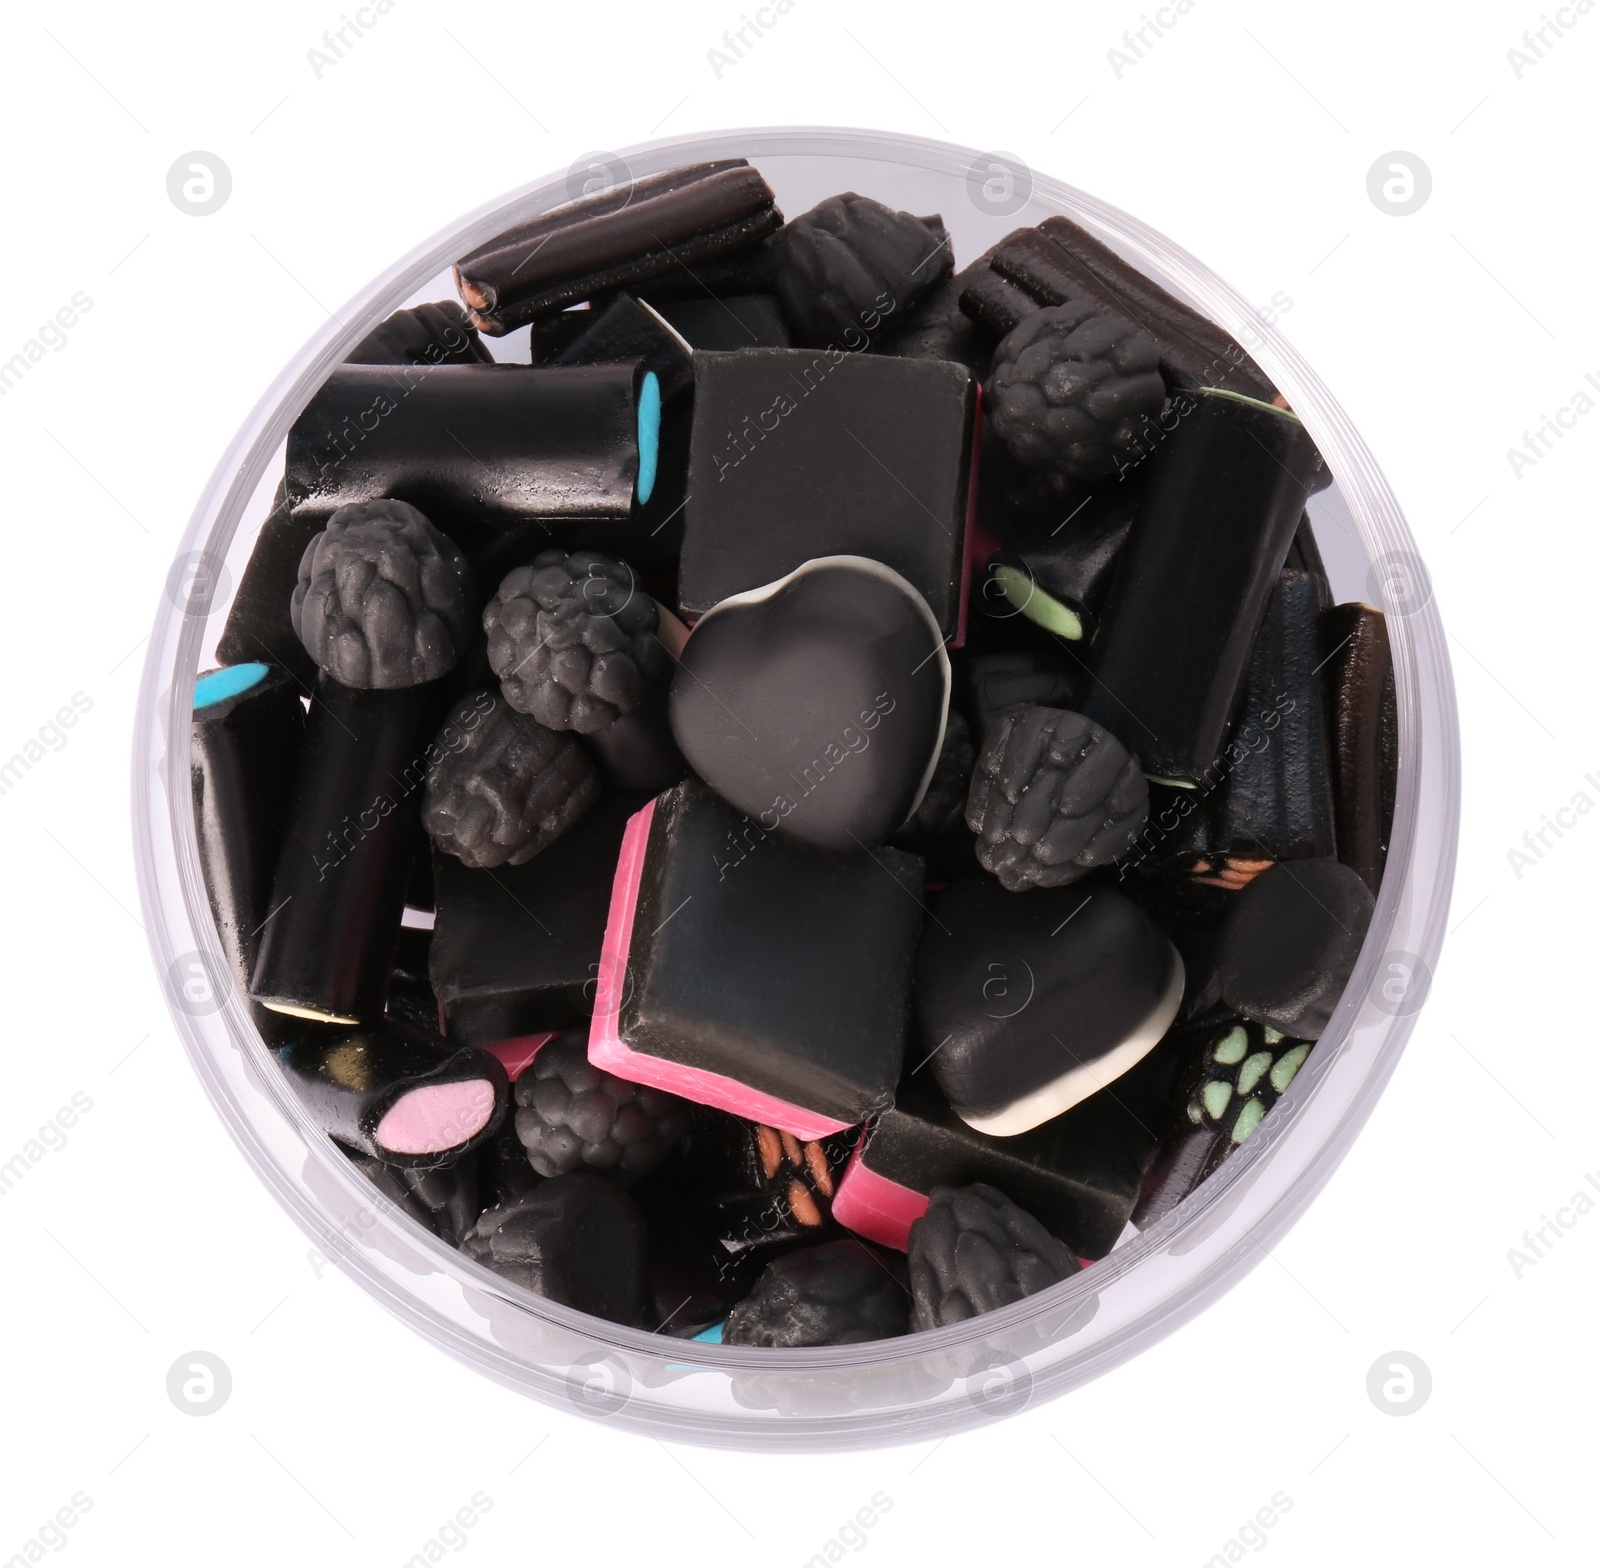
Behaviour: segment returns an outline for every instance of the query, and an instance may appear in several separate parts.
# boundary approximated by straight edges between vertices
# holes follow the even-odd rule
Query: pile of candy
[[[460,298],[391,315],[329,377],[289,433],[284,479],[194,701],[192,761],[200,853],[221,944],[253,1020],[316,1122],[392,1201],[448,1243],[525,1289],[624,1325],[750,1346],[837,1345],[943,1326],[1019,1300],[1073,1274],[1176,1206],[1252,1132],[1304,1063],[1351,974],[1382,874],[1395,779],[1394,691],[1383,616],[1363,604],[1334,605],[1304,507],[1329,476],[1300,421],[1235,342],[1064,218],[1016,231],[958,272],[944,225],[847,192],[786,223],[758,171],[736,159],[675,170],[553,210],[459,261]],[[528,363],[494,362],[481,337],[526,328]]]

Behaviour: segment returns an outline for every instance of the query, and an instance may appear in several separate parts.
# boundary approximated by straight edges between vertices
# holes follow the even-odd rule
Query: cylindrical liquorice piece
[[[959,308],[967,317],[983,326],[997,338],[1003,338],[1025,317],[1046,303],[1060,303],[1060,301],[1040,301],[1014,282],[1002,277],[990,267],[984,267],[967,282],[959,297]]]
[[[372,691],[344,688],[325,676],[319,679],[307,721],[306,736],[251,987],[252,996],[273,1010],[320,1021],[355,1023],[381,1014],[413,859],[423,841],[420,813],[424,782],[436,747],[433,740],[450,695],[448,680],[412,688]]]
[[[1201,392],[1160,445],[1118,568],[1093,651],[1094,678],[1082,711],[1119,737],[1153,777],[1197,784],[1217,759],[1264,606],[1278,578],[1308,495],[1322,468],[1321,457],[1294,414],[1229,392]]]
[[[323,1132],[347,1147],[396,1167],[433,1167],[459,1158],[491,1137],[506,1115],[510,1087],[504,1067],[491,1053],[477,1047],[453,1047],[440,1038],[388,1019],[350,1032],[309,1031],[302,1040],[280,1047],[275,1053],[300,1098]]]
[[[1332,732],[1334,805],[1339,858],[1360,876],[1375,895],[1381,878],[1389,829],[1388,811],[1392,809],[1392,749],[1385,745],[1385,695],[1392,702],[1392,662],[1384,613],[1362,603],[1347,603],[1327,609],[1322,619],[1322,640]]]
[[[196,681],[191,736],[191,779],[201,868],[223,952],[242,995],[247,994],[285,826],[305,728],[305,713],[294,678],[263,663],[251,663],[210,671]]]
[[[1286,569],[1280,576],[1255,639],[1229,741],[1218,768],[1224,776],[1215,800],[1211,841],[1216,855],[1211,865],[1195,872],[1231,885],[1272,861],[1323,858],[1335,853],[1335,820],[1321,679],[1320,612],[1321,584],[1306,571]]]
[[[332,373],[289,432],[285,479],[295,511],[325,514],[345,504],[387,497],[412,503],[447,531],[466,512],[481,526],[533,520],[612,521],[629,519],[654,488],[661,393],[655,376],[635,363],[576,366],[454,365],[431,367],[344,366]]]
[[[672,271],[684,270],[753,243],[782,224],[772,191],[758,171],[741,158],[690,165],[598,192],[551,211],[498,237],[460,260],[456,268],[457,284],[474,326],[497,335],[574,303]]]
[[[1108,593],[1116,562],[1132,527],[1137,495],[1135,487],[1122,485],[1090,495],[1077,515],[1070,517],[1046,538],[998,551],[988,563],[993,586],[1016,611],[1051,632],[1070,641],[1089,642],[1094,637],[1097,613]]]

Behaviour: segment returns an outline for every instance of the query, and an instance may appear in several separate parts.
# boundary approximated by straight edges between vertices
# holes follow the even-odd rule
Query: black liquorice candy
[[[346,689],[324,675],[319,679],[307,719],[305,740],[251,986],[251,996],[273,1010],[308,1019],[352,1023],[370,1019],[381,1013],[412,861],[423,842],[420,809],[435,734],[450,696],[443,683],[386,691]]]
[[[191,736],[191,782],[201,869],[222,949],[241,995],[247,995],[263,924],[271,908],[270,897],[305,730],[305,717],[298,681],[263,663],[249,663],[206,672],[195,683]]]
[[[1297,528],[1308,494],[1326,474],[1315,446],[1294,414],[1229,393],[1201,392],[1161,445],[1121,557],[1092,653],[1094,674],[1082,710],[1124,741],[1150,777],[1192,784],[1203,779],[1218,757],[1261,617]]]
[[[707,263],[751,245],[783,223],[771,189],[745,159],[728,159],[676,168],[582,197],[502,234],[460,260],[455,267],[458,287],[473,325],[496,336],[582,300],[682,271],[693,277]]]
[[[889,1104],[904,1046],[914,945],[921,918],[922,863],[897,849],[825,851],[760,826],[725,803],[693,775],[642,811],[629,828],[619,862],[588,1054],[605,1070],[813,1140],[842,1130]]]
[[[911,1225],[907,1263],[912,1302],[911,1329],[918,1332],[947,1326],[1016,1302],[1077,1273],[1082,1265],[1066,1245],[1050,1234],[1040,1222],[993,1187],[981,1183],[964,1188],[935,1187],[926,1213]]]
[[[1191,869],[1201,879],[1235,890],[1273,862],[1330,857],[1335,851],[1335,826],[1320,650],[1322,585],[1307,571],[1285,569],[1269,601],[1253,644],[1211,808],[1208,851]]]
[[[1116,563],[1132,527],[1138,493],[1132,486],[1114,485],[1092,493],[1041,538],[1004,547],[989,558],[988,568],[993,589],[1010,609],[1057,636],[1089,647],[1097,628],[1099,612],[1107,597]],[[990,614],[1005,613],[991,606]]]
[[[1008,709],[1024,705],[1077,710],[1084,691],[1085,677],[1082,663],[1074,664],[1063,654],[1053,649],[975,654],[963,659],[958,689],[977,745],[981,746],[990,726]]]
[[[1384,613],[1365,604],[1351,603],[1328,608],[1322,620],[1322,641],[1332,735],[1334,804],[1339,858],[1356,872],[1375,895],[1379,887],[1387,846],[1394,787],[1393,748],[1386,744],[1386,701],[1392,715],[1393,671]]]
[[[1172,944],[1143,911],[1112,888],[1087,885],[1008,892],[996,882],[982,878],[954,884],[931,899],[917,957],[915,1049],[924,1054],[957,1115],[978,1131],[1000,1138],[1024,1133],[1063,1113],[1129,1071],[1159,1042],[1176,1014],[1183,991],[1184,966]]]
[[[467,549],[481,534],[516,523],[622,524],[633,518],[655,488],[661,389],[652,372],[635,363],[560,366],[454,365],[415,367],[343,366],[328,377],[291,429],[286,451],[286,482],[293,507],[325,516],[342,505],[386,497],[410,502]]]
[[[452,1047],[439,1037],[387,1019],[349,1031],[308,1030],[300,1040],[280,1046],[275,1053],[304,1105],[324,1132],[349,1148],[396,1166],[426,1167],[447,1164],[484,1142],[501,1126],[509,1101],[509,1085],[503,1065],[483,1049]]]
[[[792,346],[790,334],[775,296],[766,292],[660,301],[658,314],[697,351],[727,352],[751,348],[787,348]]]
[[[689,1106],[674,1096],[621,1080],[594,1067],[586,1058],[586,1030],[571,1030],[544,1044],[515,1086],[515,1127],[532,1167],[540,1176],[553,1177],[587,1169],[627,1185],[656,1168],[670,1155],[689,1129]]]
[[[1080,301],[1036,310],[1023,318],[997,345],[990,375],[984,385],[985,415],[990,430],[1016,460],[1030,467],[1049,470],[1075,483],[1107,480],[1134,466],[1152,443],[1167,396],[1155,342],[1132,324]]]
[[[339,507],[306,548],[290,605],[290,622],[317,666],[345,686],[378,690],[416,686],[440,679],[454,668],[476,637],[476,607],[466,562],[458,547],[412,505],[389,498]]]
[[[416,365],[490,363],[493,357],[470,323],[460,303],[448,300],[397,310],[366,334],[344,359],[347,364]]]
[[[889,566],[925,597],[946,639],[960,639],[964,606],[962,589],[975,392],[973,377],[964,367],[947,361],[902,359],[834,350],[754,350],[697,356],[694,415],[678,602],[686,616],[700,616],[726,598],[770,584],[812,559],[832,555],[860,555]]]
[[[950,272],[953,260],[948,234],[911,214],[894,210],[871,198],[848,192],[830,197],[784,226],[771,240],[775,293],[799,344],[857,349],[898,321]]]
[[[422,822],[432,841],[470,867],[483,868],[524,863],[553,843],[590,809],[602,790],[593,762],[574,737],[547,729],[488,690],[477,690],[459,700],[446,723],[441,754],[428,770]]]
[[[1086,299],[1136,325],[1158,343],[1164,373],[1174,386],[1226,388],[1269,401],[1275,394],[1270,381],[1229,334],[1124,260],[1080,225],[1056,215],[1033,229],[1014,233],[997,249],[991,263],[993,270],[1044,304],[1069,299]]]
[[[528,1192],[483,1213],[460,1249],[468,1256],[525,1289],[566,1306],[631,1327],[639,1322],[645,1306],[645,1227],[636,1205],[624,1190],[602,1177],[588,1173],[574,1173],[545,1180]]]
[[[1373,911],[1373,894],[1357,872],[1332,858],[1283,862],[1257,876],[1238,897],[1223,929],[1218,962],[1222,998],[1234,1012],[1299,1039],[1314,1041],[1321,1036],[1356,964]]]
[[[1176,1206],[1222,1163],[1226,1156],[1249,1137],[1296,1076],[1313,1047],[1307,1042],[1288,1038],[1270,1027],[1234,1018],[1207,1021],[1184,1032],[1183,1045],[1191,1057],[1177,1080],[1174,1104],[1144,1178],[1131,1222],[1143,1230]]]
[[[286,483],[280,483],[237,586],[217,646],[217,659],[227,667],[262,661],[292,673],[308,694],[317,676],[317,667],[294,628],[289,611],[301,561],[309,544],[326,522],[327,513],[295,514]]]
[[[685,647],[670,691],[672,731],[688,763],[734,808],[785,835],[819,846],[849,851],[884,842],[906,822],[924,796],[935,769],[948,706],[951,673],[938,624],[916,590],[896,573],[864,557],[832,556],[809,562],[778,581],[724,601],[700,620]]]
[[[990,724],[976,762],[967,807],[966,823],[977,839],[977,859],[1009,891],[1065,885],[1109,865],[1132,846],[1145,826],[1149,789],[1137,762],[1114,736],[1079,713],[1030,705],[1009,709]]]
[[[726,1344],[788,1348],[808,1346],[851,1344],[900,1336],[909,1329],[909,1292],[900,1275],[901,1264],[859,1240],[848,1238],[790,1253],[768,1265],[751,1294],[732,1309],[720,1339]]]
[[[435,853],[436,918],[429,960],[431,978],[453,1041],[482,1044],[565,1029],[585,1022],[593,1011],[613,876],[627,821],[650,799],[642,793],[610,789],[563,835],[523,865],[477,870],[446,853]]]
[[[660,312],[647,303],[623,293],[604,306],[576,316],[588,318],[581,330],[550,361],[556,365],[582,365],[641,362],[657,376],[664,405],[693,388],[693,348],[690,341]]]
[[[1179,1060],[1164,1041],[1130,1071],[1067,1111],[1018,1136],[996,1137],[977,1132],[955,1113],[934,1080],[930,1063],[917,1066],[900,1080],[893,1104],[864,1129],[832,1204],[835,1218],[854,1232],[904,1252],[913,1223],[925,1212],[933,1189],[984,1183],[1005,1193],[1083,1259],[1094,1260],[1109,1252],[1127,1223],[1139,1193],[1142,1174],[1161,1129]],[[1012,988],[1009,1003],[994,983],[1012,984],[991,973],[992,1008],[1014,1005],[1021,993]]]

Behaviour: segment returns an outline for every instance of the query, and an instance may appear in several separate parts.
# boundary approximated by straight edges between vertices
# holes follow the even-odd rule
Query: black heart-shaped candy
[[[821,847],[847,849],[885,842],[916,808],[927,786],[942,738],[949,697],[949,663],[937,623],[922,597],[897,572],[864,557],[828,555],[808,562],[775,583],[725,599],[700,619],[686,645],[669,697],[672,732],[691,767],[727,801],[761,824]]]

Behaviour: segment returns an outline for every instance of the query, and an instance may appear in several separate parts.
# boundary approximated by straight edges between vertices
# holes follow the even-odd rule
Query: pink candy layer
[[[373,1134],[378,1144],[394,1153],[410,1155],[441,1153],[468,1141],[487,1123],[495,1105],[494,1085],[482,1079],[470,1079],[446,1084],[424,1085],[403,1095],[384,1115]]]
[[[880,1244],[902,1251],[907,1250],[911,1225],[925,1214],[929,1205],[928,1196],[898,1183],[866,1167],[861,1158],[862,1145],[858,1143],[832,1203],[832,1216],[850,1230]]]
[[[542,1033],[498,1041],[487,1044],[483,1048],[499,1059],[506,1070],[508,1078],[514,1084],[531,1064],[542,1047],[557,1036],[553,1033]]]
[[[656,803],[652,801],[630,819],[624,834],[613,886],[597,984],[596,1006],[587,1047],[590,1063],[623,1079],[662,1090],[792,1134],[809,1142],[847,1129],[851,1125],[779,1099],[726,1076],[633,1051],[619,1036],[620,1009],[627,993],[627,965],[650,828]]]

